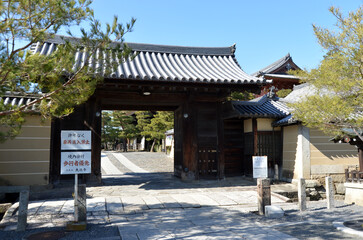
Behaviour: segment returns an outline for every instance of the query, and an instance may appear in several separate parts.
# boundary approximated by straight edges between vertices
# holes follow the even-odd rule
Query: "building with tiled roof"
[[[34,101],[40,98],[40,95],[34,95],[36,94],[28,95],[17,93],[6,92],[3,96],[0,96],[0,101],[2,101],[5,106],[10,106],[15,108],[18,107],[22,107],[28,105],[30,106],[25,108],[22,112],[35,112],[39,111],[38,106],[39,108],[39,103],[34,104],[30,104]]]
[[[292,181],[302,177],[308,179],[315,179],[320,180],[320,176],[332,175],[335,182],[344,177],[345,169],[351,166],[358,166],[358,154],[355,148],[346,144],[334,144],[330,136],[325,135],[321,130],[308,128],[294,118],[289,104],[297,101],[313,92],[311,87],[307,84],[302,84],[294,87],[293,91],[284,98],[279,98],[274,95],[272,91],[265,95],[249,101],[232,101],[224,103],[225,145],[225,151],[226,173],[235,174],[238,172],[247,175],[252,175],[252,156],[268,156],[269,177],[283,180]]]
[[[53,140],[59,138],[59,131],[64,130],[92,129],[93,138],[92,143],[92,174],[86,177],[92,180],[101,181],[100,155],[101,151],[98,135],[100,131],[100,110],[137,110],[160,111],[174,111],[175,117],[175,144],[174,175],[189,180],[204,178],[224,178],[224,154],[222,138],[223,132],[222,111],[222,104],[233,91],[247,91],[256,93],[260,90],[261,86],[270,82],[260,77],[252,76],[244,72],[239,65],[235,57],[236,46],[220,47],[200,47],[172,46],[136,43],[126,43],[132,49],[133,57],[128,59],[119,58],[115,42],[111,44],[109,49],[104,51],[82,46],[81,39],[56,35],[52,38],[32,45],[31,50],[34,54],[49,55],[56,51],[59,45],[68,42],[78,49],[74,54],[74,65],[72,71],[76,71],[82,67],[87,66],[90,74],[96,74],[103,77],[104,81],[98,85],[93,96],[84,104],[76,108],[74,112],[65,118],[55,120],[53,128],[58,130],[53,132],[50,165],[50,182],[57,182],[67,177],[60,176],[59,141]]]
[[[274,92],[283,89],[292,89],[294,85],[299,85],[299,78],[288,73],[289,70],[301,70],[299,66],[293,61],[291,56],[288,53],[287,55],[267,66],[250,75],[257,77],[263,78],[263,79],[268,81],[272,81],[272,83],[266,85],[261,88],[261,95],[266,94],[273,85],[275,87]]]

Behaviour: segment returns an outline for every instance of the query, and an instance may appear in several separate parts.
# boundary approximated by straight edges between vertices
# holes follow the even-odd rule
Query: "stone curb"
[[[363,231],[354,230],[354,229],[346,227],[345,225],[344,227],[344,222],[340,221],[335,221],[333,222],[334,228],[335,226],[338,230],[348,234],[357,235],[355,236],[363,237]]]

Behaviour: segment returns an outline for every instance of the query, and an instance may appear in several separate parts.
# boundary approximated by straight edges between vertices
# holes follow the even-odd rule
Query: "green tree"
[[[147,130],[147,127],[150,123],[153,116],[153,113],[149,111],[137,111],[135,113],[137,121],[137,127],[140,133],[140,135],[145,136],[146,140],[151,141],[150,136]]]
[[[141,111],[136,113],[137,118],[138,122],[138,127],[141,131],[141,135],[145,136],[148,141],[153,141],[150,151],[153,151],[154,147],[160,140],[164,139],[166,131],[174,127],[174,112],[159,111],[154,114],[148,111]]]
[[[255,95],[253,93],[246,91],[242,91],[244,92],[232,92],[230,96],[229,95],[228,100],[246,101],[251,100],[255,98]]]
[[[127,139],[127,142],[130,143],[130,139],[136,138],[140,136],[140,132],[137,126],[137,122],[136,118],[133,113],[134,112],[128,111],[113,111],[113,120],[116,124],[121,126],[122,130],[118,133],[119,138],[123,138]]]
[[[119,123],[118,125],[113,119],[113,112],[111,111],[103,111],[102,114],[102,124],[101,133],[102,138],[101,141],[105,149],[108,149],[108,145],[109,143],[113,145],[114,145],[119,138],[119,133],[122,129]]]
[[[99,73],[99,69],[89,69],[88,58],[95,57],[102,61],[108,61],[102,58],[103,54],[95,55],[96,50],[102,52],[108,52],[121,60],[130,56],[131,51],[124,43],[124,35],[132,30],[135,20],[134,18],[125,26],[119,23],[116,15],[112,24],[106,24],[106,30],[104,31],[99,21],[94,18],[93,11],[90,7],[92,0],[75,0],[71,1],[55,0],[9,0],[0,2],[0,96],[4,96],[8,92],[13,92],[26,96],[36,93],[41,95],[33,101],[22,106],[5,105],[3,101],[0,101],[0,125],[5,125],[7,129],[0,131],[0,141],[18,134],[23,120],[23,114],[31,112],[32,105],[37,105],[42,117],[59,117],[67,115],[73,111],[73,107],[86,101],[93,93],[97,84],[104,79]],[[61,28],[67,28],[73,25],[78,25],[85,21],[91,23],[89,32],[81,28],[82,37],[77,41],[67,41],[62,45],[58,45],[56,51],[49,55],[33,54],[29,51],[31,45],[38,42],[42,42],[58,33]],[[74,57],[76,52],[85,49],[90,53],[82,67],[74,68]],[[106,70],[106,74],[113,70],[110,64]],[[111,41],[118,44],[113,44],[111,49]],[[72,36],[71,32],[67,30],[68,34]]]
[[[281,89],[276,92],[276,93],[279,98],[283,98],[285,97],[292,92],[292,89]]]
[[[348,16],[344,17],[338,8],[331,7],[330,11],[337,19],[336,29],[331,30],[313,25],[314,32],[319,42],[326,54],[318,67],[309,71],[301,71],[296,73],[300,78],[309,83],[313,90],[309,96],[303,98],[292,106],[294,109],[294,117],[300,120],[309,127],[319,128],[325,132],[334,135],[343,135],[342,129],[348,128],[356,133],[363,140],[362,132],[363,128],[363,21],[363,6],[362,6],[354,12],[350,12]]]

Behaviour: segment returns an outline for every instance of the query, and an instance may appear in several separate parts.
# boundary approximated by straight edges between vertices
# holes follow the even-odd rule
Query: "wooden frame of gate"
[[[52,123],[51,142],[50,183],[56,183],[68,176],[60,176],[60,130],[92,130],[92,174],[83,176],[83,181],[101,182],[101,164],[100,160],[101,150],[101,110],[157,110],[174,111],[175,115],[174,129],[175,133],[174,174],[182,179],[189,180],[204,178],[224,178],[224,154],[223,139],[224,133],[222,111],[222,103],[232,90],[246,90],[258,92],[259,85],[222,85],[190,84],[184,83],[177,85],[168,83],[135,81],[131,80],[122,82],[109,79],[105,79],[104,83],[98,86],[96,92],[85,104],[78,106],[71,115],[62,119],[53,119]],[[151,92],[149,96],[143,95],[145,91]]]
[[[265,79],[254,77],[243,72],[234,56],[235,45],[228,47],[207,48],[128,43],[129,47],[134,51],[135,58],[131,60],[116,59],[111,51],[98,52],[94,54],[88,52],[87,48],[81,46],[75,55],[74,70],[85,64],[89,65],[90,74],[101,74],[104,79],[103,83],[97,86],[95,93],[90,97],[86,103],[76,107],[74,113],[62,119],[53,119],[51,134],[50,183],[56,183],[66,177],[60,175],[60,131],[65,130],[92,130],[92,170],[90,175],[84,175],[82,180],[101,182],[101,110],[163,110],[174,111],[175,115],[174,133],[175,137],[174,168],[174,175],[189,180],[204,178],[224,178],[224,144],[222,104],[232,91],[249,91],[258,93],[262,85],[268,83]],[[56,35],[44,42],[35,44],[31,48],[33,52],[45,55],[52,54],[59,44],[64,44],[67,38],[72,43],[80,42],[76,38],[72,38]]]

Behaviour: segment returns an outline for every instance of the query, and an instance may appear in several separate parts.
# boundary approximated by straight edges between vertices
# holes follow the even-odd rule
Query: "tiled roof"
[[[0,102],[1,100],[4,104],[5,105],[13,106],[14,107],[20,107],[30,103],[38,98],[37,96],[23,96],[18,94],[6,93],[5,96],[0,96]],[[30,107],[23,110],[27,111],[38,111],[39,104],[34,104]]]
[[[275,78],[290,79],[294,79],[299,80],[300,78],[296,76],[292,75],[284,74],[264,74],[264,77],[267,78]]]
[[[267,66],[252,74],[251,75],[256,77],[260,77],[261,76],[269,73],[273,73],[273,72],[281,67],[285,64],[289,62],[290,60],[292,63],[292,58],[289,53],[287,55],[278,60],[271,64]]]
[[[98,51],[94,55],[97,57],[91,57],[88,62],[89,66],[97,72],[98,69],[102,75],[107,78],[120,79],[145,80],[152,80],[172,82],[192,82],[226,84],[256,84],[269,82],[269,80],[264,80],[247,74],[240,68],[234,56],[235,46],[214,48],[171,46],[133,43],[128,43],[128,46],[137,54],[134,60],[120,61],[120,59],[114,59],[108,52],[102,53]],[[57,49],[57,45],[64,43],[66,38],[69,42],[78,42],[80,39],[60,36],[56,36],[52,39],[50,39],[43,43],[36,43],[31,48],[32,52],[49,55]],[[74,70],[84,65],[90,53],[85,50],[79,50],[75,56],[75,61]],[[117,67],[111,70],[112,73],[106,76],[105,71],[107,66],[103,66],[104,61],[96,56],[103,56],[114,63],[116,62]]]
[[[233,101],[232,103],[234,108],[238,113],[240,117],[248,117],[269,118],[282,118],[287,116],[290,114],[289,110],[286,105],[273,98],[270,98],[266,95],[261,97],[250,101]]]
[[[302,100],[308,96],[309,96],[313,95],[317,93],[316,89],[311,85],[309,83],[305,83],[298,85],[294,86],[293,91],[284,98],[280,100],[286,103],[294,103],[299,101]]]
[[[287,116],[272,123],[273,128],[274,127],[278,127],[285,126],[299,122],[296,119],[295,120],[291,114]]]

